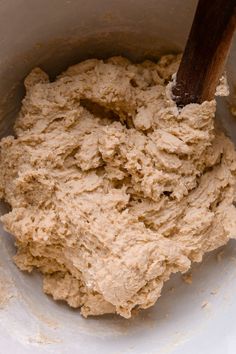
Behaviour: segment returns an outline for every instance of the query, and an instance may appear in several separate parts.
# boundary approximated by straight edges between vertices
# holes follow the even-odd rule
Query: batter
[[[11,211],[1,218],[6,230],[15,236],[17,248],[15,262],[21,270],[30,272],[36,267],[43,275],[45,293],[52,295],[55,300],[65,300],[71,307],[80,308],[83,316],[116,313],[129,319],[134,308],[143,309],[152,306],[161,294],[161,289],[172,273],[186,272],[194,261],[200,262],[204,254],[224,244],[236,234],[236,211],[234,204],[236,177],[236,155],[233,145],[225,135],[214,127],[215,101],[187,105],[180,112],[171,98],[169,80],[177,70],[180,58],[171,55],[162,57],[158,63],[147,61],[141,64],[133,64],[125,58],[114,57],[104,61],[92,59],[71,67],[57,78],[54,82],[50,82],[47,74],[38,68],[34,69],[25,80],[26,95],[22,103],[22,108],[15,125],[15,137],[9,136],[1,140],[0,161],[0,197],[11,205]]]

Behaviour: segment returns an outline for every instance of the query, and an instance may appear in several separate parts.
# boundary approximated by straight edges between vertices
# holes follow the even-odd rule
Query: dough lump
[[[30,272],[36,267],[43,275],[45,293],[52,295],[55,300],[65,300],[71,307],[80,308],[83,316],[117,313],[126,318],[131,317],[133,308],[144,309],[153,305],[161,294],[161,289],[172,273],[188,271],[192,262],[200,262],[204,254],[224,244],[236,234],[236,210],[234,205],[236,178],[236,155],[232,142],[214,126],[215,101],[187,105],[180,112],[171,98],[169,81],[178,68],[179,56],[168,55],[161,58],[158,63],[146,61],[141,64],[133,64],[125,58],[114,57],[104,61],[94,59],[85,61],[68,69],[51,83],[47,74],[38,68],[34,69],[25,80],[26,93],[15,127],[15,137],[11,136],[2,139],[0,147],[0,197],[10,204],[12,210],[0,218],[6,230],[15,236],[17,248],[15,261],[19,269]]]

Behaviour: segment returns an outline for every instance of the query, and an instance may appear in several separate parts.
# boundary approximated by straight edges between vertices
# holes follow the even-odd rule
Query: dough
[[[10,204],[12,210],[1,218],[6,230],[15,236],[17,248],[15,261],[19,269],[30,272],[36,267],[44,276],[44,291],[56,300],[64,300],[72,307],[79,307],[83,316],[116,313],[129,319],[134,308],[143,309],[152,306],[161,294],[161,289],[172,273],[185,272],[190,268],[191,262],[200,262],[204,254],[224,244],[236,234],[236,210],[233,204],[235,195],[236,175],[236,155],[233,145],[225,135],[214,127],[215,101],[187,105],[180,112],[171,98],[170,84],[166,85],[176,71],[179,63],[179,56],[163,56],[158,63],[147,61],[141,64],[133,64],[124,58],[114,57],[105,61],[92,59],[71,67],[51,83],[45,72],[38,68],[34,69],[25,80],[26,94],[15,127],[16,137],[10,136],[1,140],[0,171],[0,197]]]

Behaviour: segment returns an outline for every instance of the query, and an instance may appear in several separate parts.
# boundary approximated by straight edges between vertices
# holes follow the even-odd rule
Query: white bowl
[[[236,299],[236,243],[231,241],[219,255],[219,250],[206,256],[203,263],[193,265],[193,284],[189,285],[183,282],[180,276],[172,277],[165,287],[161,298],[154,307],[142,312],[131,320],[127,320],[114,316],[83,319],[78,312],[61,303],[56,303],[50,298],[43,294],[40,274],[27,275],[19,271],[10,259],[15,252],[13,238],[4,232],[0,224],[0,354],[76,353],[81,354],[159,354],[166,353],[211,354],[236,353]],[[23,94],[22,80],[33,67],[40,66],[54,76],[69,65],[89,57],[104,57],[121,54],[135,60],[158,57],[162,53],[173,52],[183,49],[193,16],[196,1],[184,0],[67,0],[2,0],[0,4],[0,130],[0,136],[9,134]],[[236,143],[236,119],[230,114],[229,107],[234,101],[233,93],[229,98],[218,99],[218,113],[228,133]],[[236,81],[236,43],[235,40],[228,63],[228,73],[231,89]],[[7,209],[2,203],[1,212]]]

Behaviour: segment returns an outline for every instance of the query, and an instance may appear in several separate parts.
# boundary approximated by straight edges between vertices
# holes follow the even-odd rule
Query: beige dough
[[[25,80],[26,94],[15,127],[16,137],[10,136],[1,140],[0,171],[0,197],[11,205],[12,210],[1,218],[5,228],[15,236],[18,250],[14,260],[19,268],[30,272],[37,267],[44,276],[44,291],[56,300],[65,300],[71,307],[80,307],[83,316],[116,313],[129,319],[134,308],[144,309],[153,305],[160,295],[164,282],[175,272],[186,272],[193,261],[201,262],[203,254],[220,246],[236,235],[236,210],[233,205],[236,180],[236,155],[233,145],[228,138],[214,127],[215,102],[205,102],[201,105],[191,104],[179,111],[170,96],[170,85],[166,85],[178,68],[179,57],[169,55],[161,58],[157,64],[149,61],[139,64],[133,64],[126,59],[117,57],[104,61],[94,59],[85,61],[68,69],[53,82],[49,81],[48,76],[38,68],[33,70]]]

